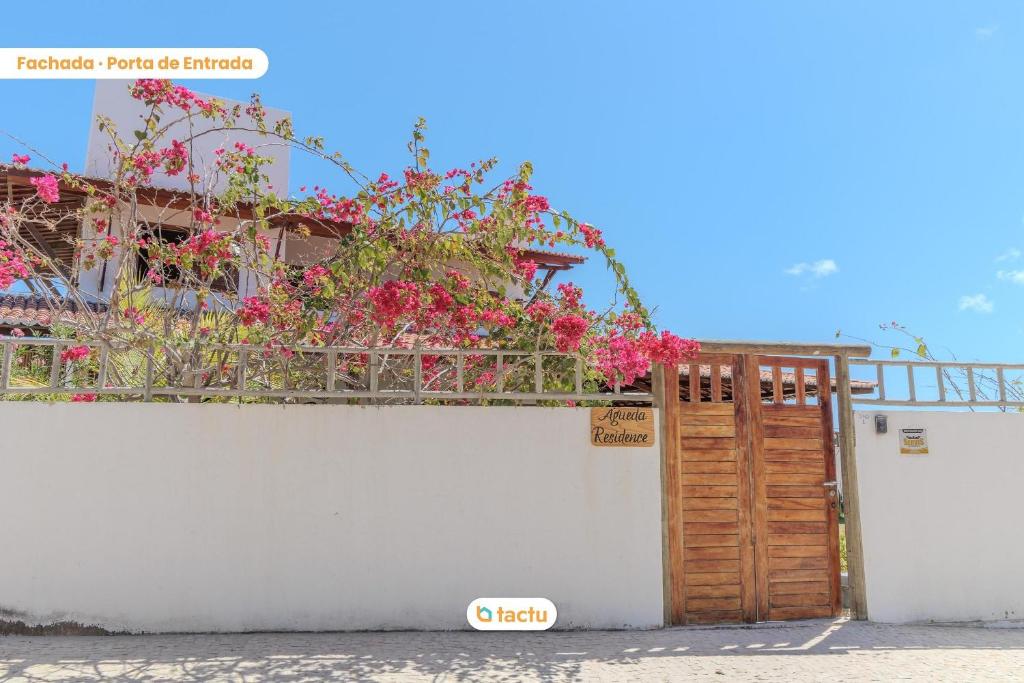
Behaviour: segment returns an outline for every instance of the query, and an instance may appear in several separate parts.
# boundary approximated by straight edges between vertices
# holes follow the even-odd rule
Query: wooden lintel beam
[[[869,357],[871,353],[871,347],[867,345],[855,345],[822,343],[778,342],[727,340],[698,340],[701,346],[701,350],[711,353],[731,353],[788,356],[831,356],[842,355],[846,357]]]

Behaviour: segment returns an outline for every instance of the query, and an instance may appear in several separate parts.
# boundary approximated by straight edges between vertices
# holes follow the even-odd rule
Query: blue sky
[[[268,53],[271,69],[260,81],[191,81],[188,86],[241,100],[257,89],[268,105],[292,110],[299,132],[321,134],[362,170],[397,172],[406,164],[405,141],[417,115],[427,117],[434,165],[449,166],[495,154],[509,173],[524,158],[536,166],[535,188],[558,206],[602,228],[628,266],[660,325],[693,337],[830,341],[836,329],[884,341],[876,324],[894,319],[968,359],[1020,360],[1024,331],[1024,181],[1024,6],[1014,2],[788,3],[426,2],[296,3],[241,4],[176,2],[171,10],[132,3],[51,3],[42,17],[39,6],[19,2],[5,9],[2,46],[254,46]],[[84,161],[93,83],[84,81],[0,81],[0,127],[80,169]],[[608,293],[606,272],[596,263],[572,274],[598,306]],[[291,184],[322,179],[321,167],[296,159]],[[0,156],[20,149],[2,138]]]

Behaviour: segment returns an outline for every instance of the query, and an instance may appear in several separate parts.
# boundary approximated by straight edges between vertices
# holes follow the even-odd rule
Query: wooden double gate
[[[747,622],[836,616],[840,613],[838,498],[835,471],[829,367],[827,360],[753,355],[702,355],[692,364],[664,374],[666,458],[669,616],[672,624]]]

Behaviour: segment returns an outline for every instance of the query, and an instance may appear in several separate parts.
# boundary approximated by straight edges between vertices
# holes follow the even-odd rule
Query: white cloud
[[[997,272],[997,277],[1002,280],[1011,282],[1015,284],[1024,285],[1024,270],[1013,270],[1005,271],[1001,270]]]
[[[987,40],[993,37],[999,29],[999,25],[990,25],[988,26],[975,28],[974,32],[977,39],[982,40]]]
[[[835,261],[831,259],[823,259],[811,263],[805,262],[798,263],[785,270],[786,274],[798,276],[809,273],[818,278],[825,277],[840,271]]]
[[[995,259],[996,262],[1015,261],[1019,259],[1023,253],[1016,247],[1011,247]]]
[[[969,310],[981,313],[991,313],[994,308],[993,302],[989,300],[985,294],[978,294],[970,296],[962,296],[959,301],[959,311]]]

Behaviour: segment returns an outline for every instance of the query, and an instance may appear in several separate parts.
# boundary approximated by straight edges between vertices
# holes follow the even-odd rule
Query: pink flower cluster
[[[134,307],[126,307],[123,312],[125,318],[137,325],[141,325],[145,322],[146,318],[145,314],[141,311]]]
[[[359,223],[364,217],[364,210],[361,203],[353,199],[332,195],[325,188],[315,187],[314,190],[319,206],[313,217],[347,223]]]
[[[667,331],[663,331],[660,337],[649,331],[640,334],[640,342],[643,346],[645,351],[652,362],[668,365],[675,365],[684,360],[694,358],[700,351],[700,344],[695,340],[681,338]]]
[[[552,330],[556,337],[556,348],[563,353],[579,351],[581,341],[589,326],[587,320],[581,316],[574,314],[568,314],[556,318],[552,325]]]
[[[162,150],[164,159],[164,169],[167,175],[171,176],[179,174],[186,167],[189,156],[186,146],[181,142],[177,140],[172,140],[169,148]]]
[[[32,158],[28,155],[19,155],[15,153],[11,157],[12,164],[17,165],[27,165]]]
[[[60,199],[60,193],[57,178],[51,174],[47,174],[41,177],[33,178],[29,181],[36,189],[37,194],[44,202],[51,203],[57,203]]]
[[[538,269],[538,265],[535,261],[523,259],[524,260],[517,260],[516,267],[525,282],[531,282],[534,278]]]
[[[558,292],[561,294],[564,307],[571,309],[576,309],[580,307],[583,293],[581,289],[570,282],[566,283],[560,283],[557,287]]]
[[[613,331],[597,340],[595,355],[596,366],[609,383],[619,381],[627,385],[633,383],[637,377],[644,375],[650,367],[650,363],[675,365],[684,360],[694,358],[699,352],[699,343],[693,340],[684,339],[664,330],[660,336],[650,331],[641,332],[638,337],[625,336]]]
[[[317,264],[304,271],[302,277],[304,282],[314,295],[319,294],[322,290],[323,281],[328,277],[329,271],[322,265]]]
[[[533,322],[540,323],[550,318],[555,311],[555,307],[551,302],[543,300],[539,300],[530,304],[526,309],[527,314]]]
[[[28,277],[29,273],[27,265],[20,254],[10,245],[6,242],[0,239],[0,290],[4,290],[11,286],[16,280]]]
[[[420,306],[419,287],[415,282],[397,280],[392,280],[369,290],[367,295],[374,308],[373,319],[384,326],[391,327],[403,316],[417,312]]]
[[[237,313],[240,320],[243,325],[248,327],[260,323],[265,324],[269,321],[270,315],[270,307],[269,302],[258,297],[248,297],[243,300],[243,306],[239,309]]]
[[[148,182],[157,169],[162,167],[164,172],[169,176],[175,176],[181,173],[187,166],[189,155],[186,146],[178,140],[172,140],[170,147],[157,150],[143,151],[136,154],[129,162],[139,175],[134,182]]]
[[[589,248],[602,247],[606,245],[602,235],[602,232],[598,229],[585,223],[581,223],[579,226],[579,231],[584,235],[585,245]]]
[[[83,359],[89,356],[90,352],[90,347],[83,345],[68,347],[61,352],[60,359],[63,362],[75,361]]]
[[[191,111],[193,105],[208,114],[218,112],[220,108],[213,103],[197,96],[190,90],[182,86],[175,86],[170,80],[162,79],[138,79],[130,88],[130,93],[132,97],[151,105],[167,104],[187,112]]]
[[[435,315],[446,313],[451,309],[455,299],[441,283],[433,283],[428,290],[430,297],[430,303],[429,310],[430,314]]]
[[[480,321],[497,327],[512,327],[515,323],[515,319],[506,312],[498,308],[493,309],[487,309],[481,312],[479,316]]]
[[[177,245],[168,245],[169,249],[179,263],[188,255],[197,260],[202,269],[201,275],[207,276],[215,273],[223,262],[231,260],[234,256],[232,251],[233,241],[230,233],[208,229],[191,236],[186,240]]]
[[[601,344],[595,349],[595,359],[597,368],[611,384],[618,380],[627,385],[633,383],[637,377],[645,374],[649,367],[649,361],[641,344],[636,340],[615,334],[611,334],[601,340]]]

